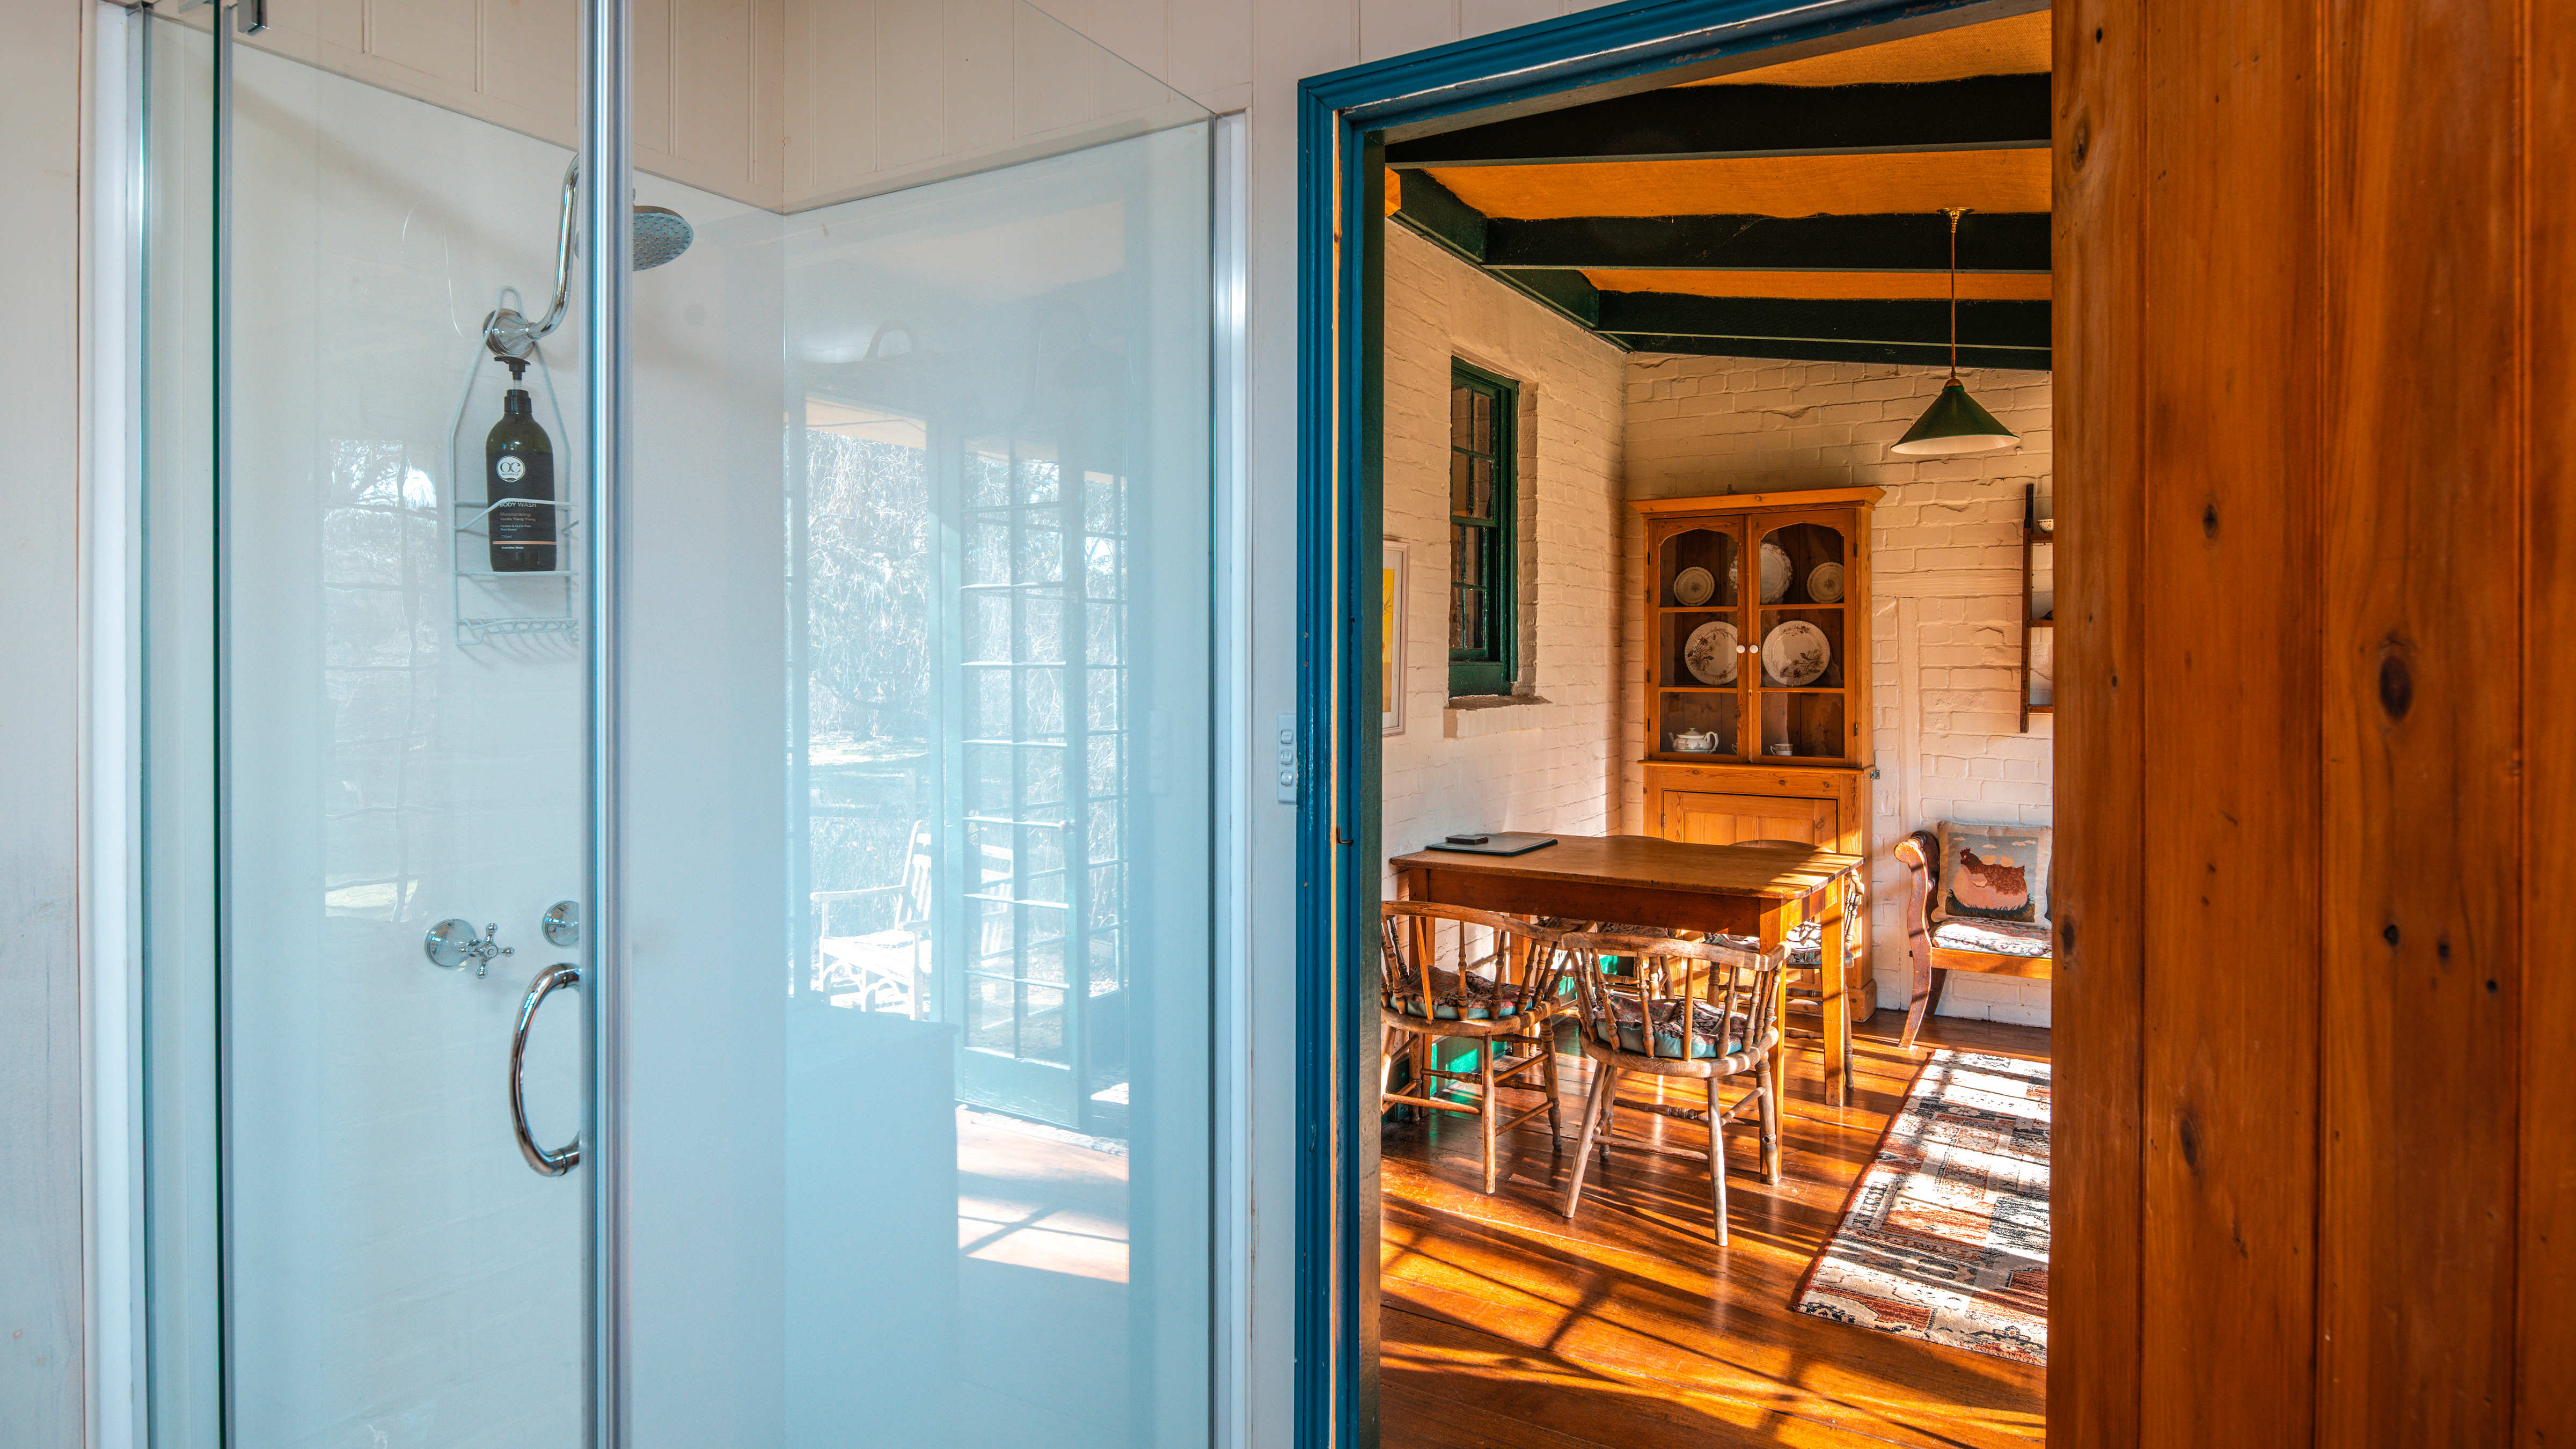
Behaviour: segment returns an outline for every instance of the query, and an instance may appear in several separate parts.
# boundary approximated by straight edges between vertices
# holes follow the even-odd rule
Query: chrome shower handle
[[[513,1033],[509,1069],[509,1095],[515,1134],[519,1148],[531,1169],[545,1177],[564,1175],[581,1160],[581,1146],[578,1138],[553,1151],[539,1147],[532,1137],[524,1102],[524,1059],[530,1025],[541,1004],[556,988],[580,984],[581,968],[569,963],[560,963],[541,970],[532,981],[520,1007]]]

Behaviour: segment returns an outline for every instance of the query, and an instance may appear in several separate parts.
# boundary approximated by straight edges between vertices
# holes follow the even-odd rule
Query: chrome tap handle
[[[467,950],[477,959],[476,975],[479,979],[486,975],[489,964],[495,957],[513,955],[516,948],[497,946],[497,923],[486,923],[484,938]]]
[[[549,1151],[536,1144],[529,1125],[524,1102],[524,1059],[529,1028],[535,1014],[547,997],[559,987],[580,985],[581,968],[571,963],[560,963],[542,970],[534,977],[520,1007],[513,1033],[509,1067],[509,1095],[515,1135],[519,1147],[530,1168],[544,1177],[561,1176],[580,1163],[581,1145],[578,1137],[560,1148]]]
[[[470,961],[475,963],[477,977],[485,975],[494,957],[514,954],[514,948],[498,946],[496,939],[497,923],[487,924],[480,936],[468,921],[452,917],[435,925],[424,938],[424,952],[433,964],[448,969],[461,967]]]

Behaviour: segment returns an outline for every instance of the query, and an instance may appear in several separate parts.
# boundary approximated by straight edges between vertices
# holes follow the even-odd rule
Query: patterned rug
[[[1919,1072],[1860,1181],[1826,1250],[1813,1264],[1794,1301],[1798,1312],[2035,1365],[2045,1365],[2049,1237],[2050,1067],[2044,1063],[1939,1049]]]

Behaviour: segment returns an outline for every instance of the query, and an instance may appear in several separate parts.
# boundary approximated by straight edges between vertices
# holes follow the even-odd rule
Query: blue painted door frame
[[[1390,129],[1919,17],[1964,23],[1963,10],[2009,14],[2035,8],[2028,0],[1634,0],[1307,79],[1300,84],[1299,353],[1299,708],[1302,760],[1298,831],[1298,1116],[1296,1441],[1301,1449],[1373,1449],[1377,1442],[1377,1118],[1369,1111],[1378,1051],[1372,940],[1380,884],[1379,567],[1382,520],[1380,466],[1384,133]]]

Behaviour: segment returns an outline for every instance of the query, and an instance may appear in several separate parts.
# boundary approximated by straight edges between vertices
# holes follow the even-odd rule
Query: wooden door
[[[1665,838],[1695,844],[1733,844],[1751,840],[1792,840],[1825,848],[1835,847],[1840,838],[1838,805],[1834,800],[1707,792],[1668,791],[1663,794],[1663,816],[1659,833]]]
[[[2576,360],[2576,6],[2477,0],[2068,0],[2054,8],[2054,460],[2059,529],[2054,1155],[2048,1428],[2052,1445],[2121,1449],[2224,1443],[2375,1449],[2576,1445],[2576,1113],[2576,937],[2561,925],[2576,838]]]

